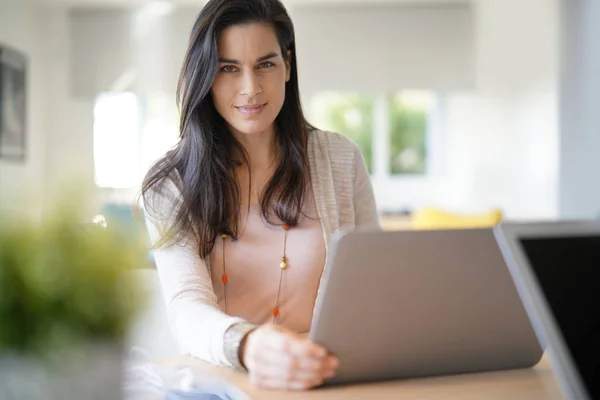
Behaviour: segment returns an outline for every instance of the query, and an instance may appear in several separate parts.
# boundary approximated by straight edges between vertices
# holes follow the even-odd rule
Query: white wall
[[[558,65],[559,61],[558,48],[559,37],[558,4],[557,0],[478,0],[476,10],[476,40],[477,88],[473,93],[448,95],[447,158],[446,170],[437,191],[439,197],[431,202],[466,211],[497,207],[503,208],[509,218],[554,218],[558,216]]]
[[[66,186],[76,183],[95,193],[94,182],[93,143],[93,99],[74,96],[72,92],[72,70],[70,60],[70,39],[67,9],[57,8],[47,8],[44,13],[44,18],[41,24],[42,28],[47,34],[44,38],[44,55],[46,62],[47,92],[49,96],[45,108],[47,132],[45,147],[46,158],[44,168],[44,178],[47,183],[47,193],[50,198],[58,197]],[[86,204],[93,213],[101,201],[95,196],[90,197],[99,201],[95,204]]]
[[[560,106],[561,114],[560,213],[565,218],[591,218],[600,217],[600,60],[600,2],[596,0],[563,0],[562,16],[564,37],[562,43],[562,58]]]
[[[1,0],[0,5],[0,43],[4,44],[24,53],[28,58],[29,73],[27,83],[27,130],[26,134],[27,148],[27,157],[25,163],[17,163],[0,159],[0,210],[33,216],[40,214],[43,191],[44,133],[43,113],[44,103],[43,58],[40,49],[39,33],[38,29],[39,15],[31,0]]]

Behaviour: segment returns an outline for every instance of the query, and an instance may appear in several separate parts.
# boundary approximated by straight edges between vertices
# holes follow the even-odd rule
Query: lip
[[[254,115],[259,113],[263,110],[267,103],[263,103],[265,104],[256,105],[252,105],[236,106],[235,108],[239,110],[242,113],[246,115]]]

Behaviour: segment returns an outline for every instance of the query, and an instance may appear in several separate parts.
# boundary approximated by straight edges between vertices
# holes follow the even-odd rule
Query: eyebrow
[[[279,56],[277,53],[273,52],[267,54],[256,59],[256,63],[259,63]],[[237,65],[241,64],[238,60],[232,59],[223,58],[219,58],[219,63],[237,64]]]

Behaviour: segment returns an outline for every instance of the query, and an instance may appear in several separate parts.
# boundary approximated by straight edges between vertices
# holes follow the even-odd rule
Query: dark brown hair
[[[234,154],[242,154],[242,164],[250,168],[247,155],[242,146],[229,131],[224,120],[217,112],[209,93],[218,69],[218,38],[223,29],[233,25],[253,23],[266,23],[272,25],[276,33],[283,57],[291,52],[291,77],[287,83],[284,103],[275,123],[277,149],[280,161],[261,198],[261,215],[268,223],[275,225],[281,221],[295,227],[300,217],[309,181],[309,169],[307,155],[307,139],[309,130],[313,129],[304,118],[301,105],[295,56],[295,40],[293,24],[283,4],[278,0],[211,0],[203,8],[194,25],[179,80],[177,98],[180,111],[180,142],[152,167],[144,179],[141,194],[149,217],[165,218],[152,213],[153,198],[164,190],[165,184],[170,180],[178,186],[181,195],[168,229],[158,246],[177,242],[187,237],[193,238],[197,243],[200,256],[205,257],[210,253],[219,234],[226,233],[236,239],[239,233],[238,224],[241,197],[239,184],[235,171],[236,161]]]

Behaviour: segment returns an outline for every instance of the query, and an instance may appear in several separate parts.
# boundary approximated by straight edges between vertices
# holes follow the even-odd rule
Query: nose
[[[242,80],[241,94],[247,96],[251,98],[261,93],[262,89],[258,78],[254,70],[247,70],[244,74]]]

